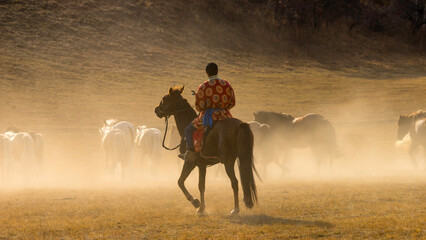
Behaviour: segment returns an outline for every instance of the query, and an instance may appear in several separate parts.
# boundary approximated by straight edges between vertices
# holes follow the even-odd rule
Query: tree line
[[[317,31],[331,23],[340,22],[344,23],[349,31],[359,27],[375,32],[391,33],[400,33],[403,31],[414,35],[425,28],[426,22],[426,0],[251,0],[256,4],[266,5],[277,24],[281,26],[286,25],[298,27],[310,27]]]

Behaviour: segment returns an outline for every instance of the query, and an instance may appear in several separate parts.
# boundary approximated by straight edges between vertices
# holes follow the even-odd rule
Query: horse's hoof
[[[235,209],[233,209],[230,213],[231,216],[234,216],[239,214],[240,210],[237,208]]]
[[[191,202],[195,208],[199,208],[201,204],[199,200],[197,199],[192,200]]]
[[[204,208],[200,208],[202,207],[198,208],[197,213],[197,215],[201,216],[205,216]]]

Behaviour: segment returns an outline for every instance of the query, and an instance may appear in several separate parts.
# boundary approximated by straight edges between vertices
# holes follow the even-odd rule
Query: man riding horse
[[[187,145],[191,149],[181,156],[185,159],[179,179],[178,184],[185,196],[187,200],[191,202],[194,207],[198,208],[197,213],[203,214],[205,207],[205,201],[204,197],[205,187],[206,170],[207,166],[222,163],[230,180],[234,195],[234,208],[231,212],[231,216],[239,213],[238,181],[235,174],[235,163],[238,158],[239,163],[238,166],[240,174],[240,180],[244,195],[244,202],[247,208],[252,208],[257,201],[257,191],[254,176],[255,169],[253,155],[254,137],[249,125],[241,120],[232,117],[229,111],[235,104],[234,92],[229,83],[217,77],[217,65],[213,63],[207,65],[206,70],[209,80],[200,86],[196,95],[196,109],[193,109],[186,99],[181,96],[185,87],[171,87],[166,95],[165,94],[159,104],[154,111],[158,118],[165,118],[167,128],[167,120],[170,116],[174,117],[179,133],[182,138],[186,135]],[[198,186],[200,193],[200,200],[193,197],[185,187],[185,181],[196,166],[199,170],[199,179]],[[197,143],[194,147],[192,136],[194,130],[199,128],[203,129],[207,126],[212,126],[209,134],[204,137],[204,148]],[[195,132],[199,141],[202,131]],[[196,110],[202,112],[197,118]],[[194,150],[200,152],[200,154],[194,152]]]
[[[232,86],[226,81],[218,77],[218,66],[214,63],[209,63],[206,67],[206,72],[209,80],[200,85],[197,91],[195,105],[196,110],[200,112],[199,116],[192,121],[192,123],[187,126],[185,130],[185,135],[187,150],[184,154],[179,154],[179,157],[187,161],[195,162],[197,154],[194,149],[193,136],[194,132],[198,129],[203,129],[206,127],[211,128],[216,121],[228,118],[233,118],[229,110],[235,106],[235,95]]]

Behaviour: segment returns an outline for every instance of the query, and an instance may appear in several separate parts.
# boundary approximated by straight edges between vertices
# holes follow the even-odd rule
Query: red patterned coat
[[[200,85],[197,91],[196,96],[196,100],[195,104],[196,110],[200,112],[200,115],[193,121],[193,125],[198,129],[203,127],[203,121],[204,115],[206,110],[211,109],[221,109],[213,111],[212,118],[213,122],[227,118],[233,118],[229,110],[235,106],[235,98],[234,91],[230,84],[227,81],[220,79],[216,76],[210,76],[209,80]]]

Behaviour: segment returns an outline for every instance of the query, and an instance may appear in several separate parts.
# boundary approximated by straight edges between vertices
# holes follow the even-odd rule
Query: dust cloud
[[[256,141],[255,150],[256,166],[264,182],[283,181],[290,179],[325,179],[338,181],[342,179],[362,179],[373,177],[411,176],[424,174],[424,170],[417,170],[412,166],[406,149],[395,148],[397,116],[393,116],[378,118],[372,117],[376,111],[368,102],[354,100],[329,111],[337,114],[332,116],[323,115],[335,127],[337,142],[337,150],[331,161],[317,170],[318,164],[317,160],[309,148],[296,148],[289,151],[282,151],[283,147],[278,139],[272,137],[262,138],[262,142]],[[16,163],[16,167],[8,179],[3,179],[1,185],[3,189],[9,189],[25,187],[74,188],[136,187],[168,185],[176,185],[183,163],[177,156],[177,150],[173,151],[161,150],[161,158],[153,159],[143,159],[137,146],[134,146],[133,166],[131,176],[121,177],[122,166],[118,165],[112,174],[107,172],[105,154],[102,148],[99,128],[103,126],[100,120],[98,126],[76,126],[64,127],[53,121],[49,124],[43,125],[31,124],[24,131],[35,131],[43,133],[45,142],[44,157],[37,177],[27,179],[19,167],[21,163]],[[220,164],[208,169],[208,182],[228,182],[224,167]],[[167,147],[174,147],[179,143],[177,133],[169,130],[169,139],[165,139]],[[145,116],[164,134],[164,126],[162,120],[156,119],[153,112],[151,117]],[[198,182],[198,174],[195,170],[187,182],[191,184]],[[21,122],[31,122],[30,118],[26,118],[19,117]],[[268,153],[260,157],[258,153],[266,149]],[[272,146],[274,154],[267,155]],[[251,120],[250,116],[246,116],[245,120]],[[255,131],[255,138],[260,136]]]

